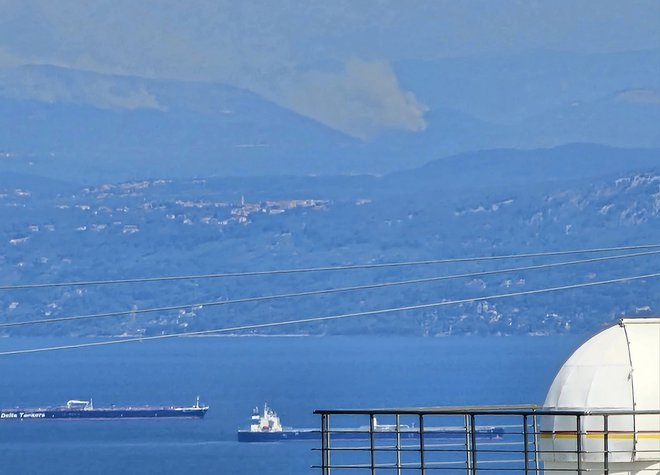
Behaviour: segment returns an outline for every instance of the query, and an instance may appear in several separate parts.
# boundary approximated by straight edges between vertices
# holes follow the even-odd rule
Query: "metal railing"
[[[609,475],[619,473],[660,474],[660,409],[651,411],[607,411],[601,410],[579,411],[547,410],[537,405],[522,406],[501,406],[344,410],[315,410],[321,418],[321,444],[320,449],[321,463],[315,466],[324,475],[348,472],[352,474],[427,474],[432,473],[470,475],[485,474],[572,474],[593,473]]]

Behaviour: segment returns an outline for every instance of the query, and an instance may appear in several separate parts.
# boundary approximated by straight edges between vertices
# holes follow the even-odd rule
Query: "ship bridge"
[[[341,473],[360,474],[420,474],[431,473],[466,475],[489,474],[540,474],[660,475],[660,318],[626,319],[594,336],[574,352],[556,375],[543,405],[329,410],[316,410],[321,419],[320,471],[324,475]],[[347,427],[351,427],[355,437],[346,438]]]

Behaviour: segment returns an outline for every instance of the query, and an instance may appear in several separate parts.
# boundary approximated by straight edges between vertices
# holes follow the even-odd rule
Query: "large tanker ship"
[[[205,405],[201,405],[198,397],[196,403],[189,407],[165,406],[122,406],[94,407],[93,401],[75,400],[69,400],[65,406],[60,406],[37,408],[10,408],[0,409],[0,421],[69,419],[90,420],[129,419],[146,418],[203,418],[209,407]]]

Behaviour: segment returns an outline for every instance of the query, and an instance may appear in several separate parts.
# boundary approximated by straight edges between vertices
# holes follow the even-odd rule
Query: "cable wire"
[[[370,284],[355,286],[280,294],[250,297],[230,300],[221,300],[181,305],[117,311],[86,315],[67,316],[52,318],[0,323],[0,329],[5,328],[88,320],[162,312],[202,307],[208,307],[256,302],[290,298],[330,294],[344,292],[367,290],[398,286],[433,282],[472,277],[478,277],[513,272],[518,272],[607,261],[660,254],[659,250],[646,252],[609,256],[520,267],[432,277],[390,282]]]
[[[0,286],[0,291],[9,290],[37,289],[76,286],[108,285],[189,280],[196,280],[253,276],[262,276],[288,274],[365,269],[387,268],[411,266],[500,260],[539,257],[546,257],[567,255],[647,249],[660,248],[660,244],[625,246],[598,248],[545,252],[518,254],[427,260],[394,262],[390,263],[370,264],[284,269],[265,271],[252,271],[189,275],[123,279],[59,282],[51,283],[6,285]]]
[[[105,346],[138,342],[225,333],[267,328],[272,328],[291,325],[323,322],[362,317],[395,313],[399,312],[432,308],[489,300],[493,300],[532,295],[599,286],[660,277],[660,273],[654,273],[599,281],[509,293],[455,300],[367,311],[325,316],[266,323],[254,324],[223,328],[140,337],[66,345],[15,350],[0,352],[0,356],[38,353],[63,350]]]

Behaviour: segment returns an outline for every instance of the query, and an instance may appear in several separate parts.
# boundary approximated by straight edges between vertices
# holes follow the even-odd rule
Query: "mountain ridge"
[[[623,147],[645,146],[660,147],[660,131],[653,126],[660,118],[660,106],[653,98],[660,86],[654,65],[660,63],[660,49],[627,54],[585,55],[542,51],[511,56],[441,59],[423,62],[394,62],[393,67],[400,91],[413,94],[420,107],[428,109],[421,118],[426,125],[415,132],[383,128],[367,140],[355,139],[257,94],[230,85],[103,74],[51,66],[26,66],[0,72],[0,152],[17,155],[14,161],[0,160],[0,170],[35,171],[47,176],[90,182],[107,178],[118,181],[154,176],[257,175],[383,174],[417,166],[433,159],[484,149],[549,147],[574,142],[598,143]]]

